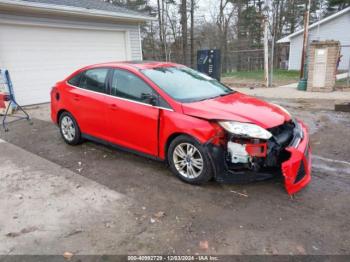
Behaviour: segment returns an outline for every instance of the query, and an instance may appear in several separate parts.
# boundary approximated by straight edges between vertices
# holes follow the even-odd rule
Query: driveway
[[[8,134],[1,131],[0,138],[6,142],[0,144],[0,174],[2,182],[0,186],[0,244],[0,254],[63,254],[66,250],[78,254],[158,254],[189,254],[200,253],[223,254],[350,254],[350,238],[349,206],[350,184],[350,119],[348,114],[330,111],[328,105],[318,101],[274,100],[281,103],[295,115],[304,120],[310,126],[314,160],[313,180],[309,186],[292,198],[285,193],[282,181],[278,179],[242,185],[222,185],[212,182],[203,186],[193,186],[183,183],[173,176],[163,163],[151,160],[89,142],[73,147],[66,145],[60,137],[57,127],[48,121],[47,106],[29,110],[35,118],[33,127],[24,122],[13,124]]]
[[[95,253],[103,252],[107,243],[113,240],[112,244],[114,248],[123,244],[123,243],[135,226],[135,219],[127,210],[132,206],[132,202],[127,197],[108,188],[38,156],[13,145],[0,140],[1,145],[0,164],[0,176],[1,180],[0,189],[0,219],[1,223],[0,234],[1,243],[0,248],[0,254],[60,254],[64,250],[86,253]],[[119,225],[115,225],[114,221],[118,221]]]

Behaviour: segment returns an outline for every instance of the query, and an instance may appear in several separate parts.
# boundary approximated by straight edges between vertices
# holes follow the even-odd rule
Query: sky
[[[215,4],[217,4],[215,0],[214,1],[206,0],[198,0],[198,9],[197,11],[198,15],[204,16],[206,19],[211,18],[211,11],[215,8]]]
[[[212,15],[213,8],[214,10],[216,5],[217,6],[219,2],[218,0],[197,0],[197,4],[198,8],[196,10],[196,17],[198,17],[198,19],[203,19],[210,20],[212,16],[211,13]],[[156,7],[157,5],[157,0],[150,0],[151,5]]]

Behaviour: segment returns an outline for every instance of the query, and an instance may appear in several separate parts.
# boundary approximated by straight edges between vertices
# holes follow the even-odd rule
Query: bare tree
[[[182,53],[181,50],[182,49],[181,42],[181,30],[179,20],[177,15],[178,11],[178,10],[172,7],[176,7],[175,3],[176,2],[172,1],[171,2],[167,2],[170,4],[166,10],[166,14],[168,25],[170,40],[168,51],[168,60],[182,63],[181,62],[183,61],[178,58],[180,58]]]
[[[157,0],[157,12],[158,16],[159,34],[159,38],[162,52],[161,53],[162,60],[164,60],[166,57],[165,37],[164,32],[164,14],[163,16],[164,10],[164,0]]]
[[[194,40],[194,20],[195,4],[195,0],[191,0],[190,16],[191,20],[190,33],[190,44],[191,48],[190,55],[190,61],[191,67],[195,68],[194,60],[195,56],[194,51],[195,53]]]
[[[225,73],[227,67],[227,63],[228,43],[228,37],[229,27],[232,19],[234,15],[234,7],[231,0],[220,0],[219,11],[216,21],[217,26],[219,30],[220,38],[220,47],[222,55],[222,69]]]
[[[182,36],[182,46],[183,60],[183,64],[187,65],[188,64],[187,59],[187,19],[187,0],[181,0],[180,12],[181,18]]]

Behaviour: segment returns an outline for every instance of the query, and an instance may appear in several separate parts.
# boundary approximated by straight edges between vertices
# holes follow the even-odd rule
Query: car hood
[[[190,103],[182,103],[183,113],[192,116],[210,120],[227,120],[252,123],[260,126],[264,128],[271,128],[282,124],[291,119],[290,115],[275,105],[253,97],[248,96],[238,92],[226,96]]]

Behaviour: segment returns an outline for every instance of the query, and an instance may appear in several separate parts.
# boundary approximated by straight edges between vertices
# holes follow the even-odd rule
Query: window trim
[[[68,79],[65,83],[66,85],[71,87],[74,88],[85,91],[93,93],[100,95],[101,95],[114,98],[119,100],[126,101],[138,104],[143,105],[154,108],[165,110],[172,112],[174,112],[174,109],[170,108],[167,108],[158,106],[154,106],[150,104],[140,102],[123,98],[115,96],[105,93],[101,93],[94,91],[86,89],[77,86],[71,85],[73,84],[68,83]],[[156,90],[155,92],[157,93]]]
[[[134,102],[139,104],[143,104],[158,108],[167,110],[171,111],[175,111],[173,109],[165,99],[151,86],[143,79],[134,73],[129,70],[121,68],[110,68],[110,72],[107,76],[109,77],[109,79],[107,83],[107,89],[109,93],[108,95],[125,101],[129,101]],[[113,95],[111,94],[112,90],[112,86],[111,88],[114,72],[115,70],[124,71],[133,75],[140,79],[143,82],[151,89],[158,98],[159,99],[157,100],[162,99],[168,104],[169,108],[166,107],[156,106],[146,103],[138,101],[131,99],[125,98],[118,96]]]
[[[86,89],[81,88],[70,84],[66,81],[66,84],[71,87],[74,88],[76,88],[85,91],[101,95],[110,97],[121,100],[131,102],[142,105],[145,105],[151,107],[165,110],[169,111],[174,112],[174,110],[170,108],[166,108],[158,106],[154,106],[150,104],[140,102],[123,98],[122,98],[115,96],[103,93],[101,93],[94,91]]]

